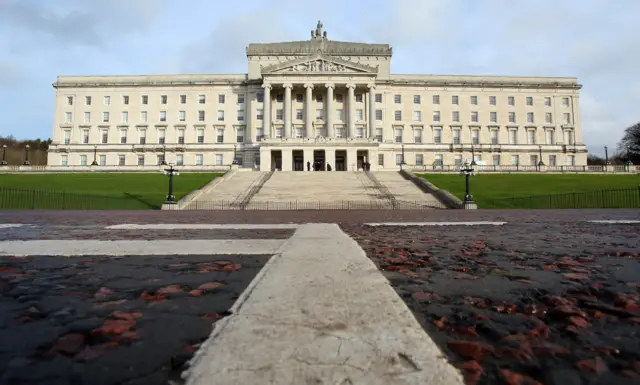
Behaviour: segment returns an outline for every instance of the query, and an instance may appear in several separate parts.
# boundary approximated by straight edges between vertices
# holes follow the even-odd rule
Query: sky
[[[535,76],[575,76],[583,86],[580,97],[584,141],[591,153],[604,155],[603,145],[615,148],[625,128],[640,121],[640,34],[636,27],[640,14],[640,1],[635,0],[263,0],[222,1],[218,0],[0,0],[0,136],[13,135],[19,139],[51,137],[56,90],[51,86],[59,75],[91,75],[193,73],[247,73],[245,47],[250,43],[306,40],[320,19],[331,40],[391,44],[394,53],[391,64],[393,73]]]

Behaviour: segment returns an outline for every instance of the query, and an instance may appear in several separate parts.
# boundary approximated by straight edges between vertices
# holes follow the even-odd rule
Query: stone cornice
[[[247,74],[231,75],[163,75],[141,76],[81,76],[59,77],[57,81],[51,85],[55,88],[79,88],[121,87],[142,86],[155,87],[172,86],[189,86],[208,85],[231,86],[245,86],[254,83],[247,81]]]
[[[319,52],[337,55],[376,56],[392,56],[392,48],[387,44],[373,44],[346,42],[327,40],[320,40],[296,41],[290,42],[255,44],[250,44],[246,49],[246,56],[273,56],[302,55],[315,54]]]
[[[582,84],[574,83],[547,81],[510,81],[497,79],[490,81],[469,81],[449,80],[427,79],[410,79],[402,80],[398,79],[388,80],[377,79],[376,85],[409,86],[430,86],[468,88],[534,88],[549,89],[549,88],[578,90],[582,88]]]

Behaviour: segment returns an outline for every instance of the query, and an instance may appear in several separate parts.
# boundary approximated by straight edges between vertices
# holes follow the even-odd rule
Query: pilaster
[[[293,171],[293,165],[292,150],[287,148],[283,148],[282,151],[282,171]]]
[[[291,83],[284,83],[283,87],[285,91],[284,102],[284,138],[292,138],[291,125],[292,118],[291,97],[291,91],[293,87]]]
[[[311,138],[313,129],[312,124],[313,119],[312,102],[312,94],[314,85],[309,83],[304,85],[306,89],[305,102],[305,106],[304,110],[305,114],[305,138]]]
[[[355,84],[347,84],[346,86],[348,90],[348,117],[347,122],[348,120],[348,126],[347,130],[346,137],[351,138],[355,137]]]
[[[263,84],[264,91],[263,100],[263,135],[267,138],[272,138],[271,128],[272,124],[271,123],[271,90],[272,86],[269,84]],[[262,169],[262,161],[261,163],[261,171]],[[270,163],[270,156],[269,158],[269,165]]]
[[[336,84],[329,83],[324,86],[327,88],[326,102],[325,104],[326,108],[325,117],[327,137],[331,138],[334,136],[333,131],[333,92]]]
[[[325,157],[326,161],[325,161],[327,165],[331,165],[331,171],[335,171],[336,167],[336,163],[335,159],[336,159],[335,155],[336,151],[333,147],[329,147],[325,149]],[[329,169],[325,166],[325,170]]]

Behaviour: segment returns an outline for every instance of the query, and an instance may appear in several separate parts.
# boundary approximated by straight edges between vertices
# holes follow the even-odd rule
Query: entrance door
[[[314,163],[311,167],[316,171],[325,171],[325,154],[324,150],[314,150]]]
[[[303,156],[299,156],[297,155],[295,156],[294,157],[294,166],[293,170],[296,171],[304,171],[304,160]]]
[[[271,154],[272,158],[272,170],[282,170],[282,152],[278,150],[273,150]]]
[[[335,170],[338,171],[346,171],[345,157],[336,155],[336,159]]]

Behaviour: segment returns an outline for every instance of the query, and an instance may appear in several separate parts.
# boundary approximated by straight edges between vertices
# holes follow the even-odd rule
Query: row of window
[[[517,154],[510,156],[510,165],[515,166],[538,166],[539,160],[538,155],[529,155],[529,164],[521,163],[521,156]],[[546,166],[557,167],[557,155],[548,155]],[[432,166],[444,166],[443,158],[443,154],[435,154],[435,159]],[[424,166],[424,154],[415,154],[415,165],[420,166]],[[491,155],[492,165],[501,165],[502,159],[501,155],[497,154]],[[463,163],[463,156],[460,154],[456,154],[454,160],[454,165],[459,168]],[[575,155],[567,155],[566,160],[566,166],[575,166]],[[400,166],[404,158],[406,163],[406,157],[401,154],[396,154],[395,161],[395,166]],[[378,154],[378,166],[384,166],[384,154]],[[477,162],[483,162],[482,154],[475,154],[473,159]]]
[[[138,144],[147,144],[147,129],[138,129]],[[238,128],[236,131],[236,143],[243,143],[245,139],[245,132],[243,128]],[[197,128],[197,143],[201,144],[205,142],[205,128]],[[158,129],[158,144],[166,144],[166,129]],[[185,144],[185,129],[177,129],[177,144]],[[120,130],[120,144],[128,144],[128,136],[126,128]],[[101,130],[101,144],[109,144],[109,135],[108,130]],[[219,129],[216,133],[216,143],[224,143],[224,129]],[[82,130],[82,144],[89,144],[89,130]],[[71,131],[67,130],[64,133],[64,144],[68,146],[71,142]]]
[[[149,165],[147,162],[147,158],[143,153],[137,156],[136,165],[140,166]],[[175,164],[178,166],[184,166],[184,154],[175,154]],[[106,155],[98,155],[95,161],[101,166],[106,166]],[[204,158],[203,154],[195,154],[195,165],[202,166]],[[223,164],[223,154],[215,154],[215,165],[222,166]],[[126,166],[126,156],[121,153],[118,157],[118,166]],[[80,155],[80,166],[88,166],[88,155]],[[165,160],[164,154],[156,155],[156,161],[155,165],[162,165]],[[61,155],[60,162],[61,166],[69,166],[68,159],[68,155]],[[242,163],[242,157],[240,156],[235,159],[241,165]]]
[[[516,106],[516,96],[507,96],[507,106]],[[497,96],[488,96],[488,105],[497,106]],[[459,105],[460,100],[458,95],[451,95],[451,105]],[[441,104],[440,95],[432,95],[432,104],[437,105]],[[127,95],[123,95],[120,102],[124,105],[130,105],[130,97]],[[149,95],[141,95],[140,103],[143,105],[149,104]],[[160,104],[168,104],[168,95],[159,95],[159,100]],[[237,104],[245,104],[245,98],[244,94],[237,94]],[[532,107],[534,100],[532,96],[525,96],[525,104]],[[225,104],[226,98],[226,94],[218,94],[218,104]],[[421,95],[413,95],[413,104],[421,104],[422,100]],[[469,100],[471,105],[478,105],[478,96],[471,95]],[[198,104],[206,104],[206,95],[200,94],[198,97]],[[394,97],[394,104],[402,104],[402,95],[396,94]],[[552,106],[552,97],[544,97],[544,105],[548,107]],[[562,106],[569,107],[570,101],[570,97],[562,97]],[[179,104],[187,104],[187,95],[179,95]],[[111,105],[111,96],[103,96],[103,105]],[[334,94],[334,100],[339,103],[343,102],[343,94]],[[323,94],[315,92],[314,97],[315,101],[322,102],[323,98]],[[358,104],[363,102],[363,94],[355,94],[355,100]],[[296,94],[295,99],[297,103],[302,103],[304,99],[303,94]],[[67,105],[70,106],[74,105],[74,96],[67,96]],[[85,96],[85,105],[89,106],[92,105],[92,96]],[[375,95],[375,103],[382,103],[382,94],[379,93]],[[275,96],[276,102],[283,102],[283,93],[280,93]],[[257,102],[263,102],[264,98],[264,93],[257,93]]]
[[[526,123],[534,125],[536,121],[534,112],[526,112]],[[355,121],[364,121],[364,109],[355,109]],[[422,111],[413,111],[412,121],[417,122],[423,122]],[[571,112],[562,113],[563,120],[563,124],[572,124],[572,119]],[[553,112],[546,112],[544,116],[544,124],[553,124]],[[149,121],[149,116],[147,111],[140,111],[139,122],[146,123]],[[338,108],[335,112],[335,119],[338,121],[344,121],[344,110]],[[120,123],[129,123],[129,111],[122,111],[120,117]],[[496,111],[489,112],[489,121],[492,123],[498,123],[499,117]],[[304,109],[297,109],[295,112],[295,119],[299,121],[304,120]],[[479,122],[480,118],[478,111],[471,111],[470,118],[470,122]],[[237,110],[237,122],[245,122],[245,110]],[[65,112],[65,124],[73,124],[73,112]],[[432,118],[432,122],[441,122],[441,111],[433,111]],[[206,111],[200,110],[197,114],[197,121],[202,122],[206,121]],[[284,109],[276,109],[275,114],[276,120],[284,120]],[[186,122],[186,111],[178,111],[177,122]],[[452,111],[451,122],[460,122],[460,111]],[[517,123],[515,112],[508,112],[508,123],[513,124]],[[221,122],[225,122],[225,111],[220,109],[217,113],[217,121]],[[323,120],[324,114],[324,109],[316,109],[315,120]],[[110,112],[103,112],[102,123],[108,123],[112,120]],[[167,111],[160,111],[158,118],[160,122],[167,122]],[[402,111],[394,111],[394,121],[403,121],[403,116]],[[379,109],[375,111],[375,118],[378,122],[383,120],[383,110]],[[91,123],[91,112],[84,112],[84,124]],[[258,108],[256,116],[256,120],[263,120],[263,110]]]

